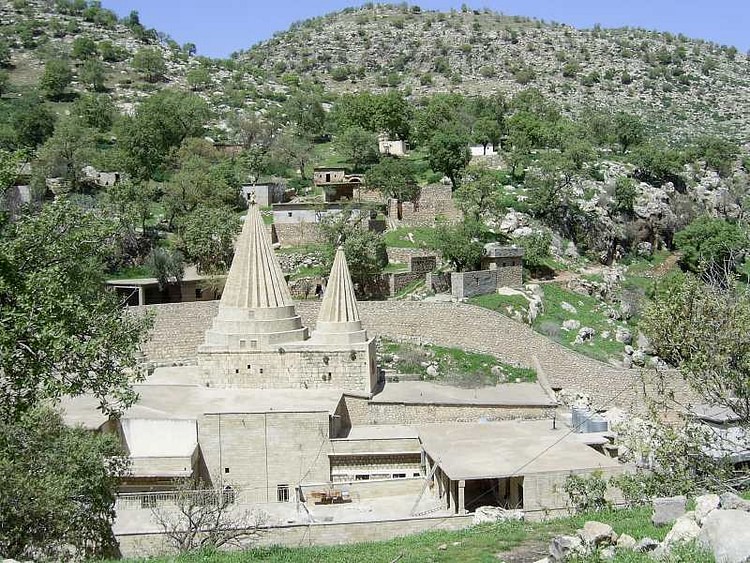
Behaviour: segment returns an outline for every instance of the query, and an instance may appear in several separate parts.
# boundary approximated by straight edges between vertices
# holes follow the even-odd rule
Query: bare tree
[[[199,480],[180,481],[172,495],[171,501],[152,506],[151,510],[154,521],[161,528],[166,539],[178,552],[183,553],[203,548],[237,547],[255,543],[263,533],[267,518],[266,514],[256,509],[248,509],[235,505],[236,492],[228,486],[223,491],[204,488],[206,484]]]

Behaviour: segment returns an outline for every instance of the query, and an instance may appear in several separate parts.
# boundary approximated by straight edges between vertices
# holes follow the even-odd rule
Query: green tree
[[[350,127],[337,136],[336,143],[339,151],[353,166],[355,170],[360,170],[364,165],[376,162],[378,158],[377,140],[374,134],[358,127]]]
[[[461,174],[468,164],[471,158],[467,138],[462,134],[452,131],[438,131],[431,139],[429,143],[429,162],[432,169],[442,173],[449,178],[454,190],[458,187],[460,183]]]
[[[196,264],[199,271],[204,274],[214,274],[227,272],[231,263],[234,252],[234,240],[238,233],[241,225],[239,217],[232,209],[227,207],[215,208],[208,208],[200,206],[182,219],[178,246],[189,260]]]
[[[499,174],[495,171],[485,167],[474,166],[467,169],[460,187],[455,191],[455,198],[459,207],[465,215],[474,221],[479,221],[482,216],[495,214],[499,211],[505,211],[499,207],[500,203],[498,190],[501,186],[501,179]]]
[[[287,127],[282,132],[277,139],[273,146],[272,153],[273,157],[286,166],[293,167],[300,175],[303,180],[306,179],[306,174],[305,169],[312,155],[313,146],[311,140],[306,135],[301,135],[291,127]]]
[[[203,90],[211,85],[211,77],[207,68],[201,66],[189,70],[186,74],[186,79],[189,86],[194,90]]]
[[[76,101],[72,108],[72,115],[79,119],[83,125],[102,132],[108,131],[113,125],[116,112],[116,108],[110,96],[105,94],[82,94]]]
[[[66,189],[74,191],[80,189],[83,177],[82,169],[90,160],[94,146],[92,131],[82,126],[74,119],[66,118],[58,124],[53,135],[44,143],[39,152],[39,168],[46,178],[58,177],[63,179]]]
[[[71,68],[68,62],[61,59],[51,59],[45,65],[43,73],[39,83],[40,91],[47,97],[54,100],[61,98],[72,81],[73,75]]]
[[[440,225],[436,229],[433,248],[441,252],[444,259],[450,263],[457,272],[478,270],[481,266],[481,262],[484,252],[484,247],[480,237],[480,227],[475,221],[465,220],[455,225],[444,224]]]
[[[679,368],[686,380],[704,401],[714,405],[726,407],[737,414],[745,426],[750,426],[750,315],[750,296],[746,289],[739,289],[731,278],[715,279],[713,284],[707,285],[691,274],[680,274],[663,281],[652,302],[644,312],[639,325],[650,339],[660,357]]]
[[[147,222],[152,216],[153,205],[157,200],[157,188],[153,182],[136,182],[125,180],[116,183],[107,188],[107,201],[115,211],[121,223],[129,225],[133,228],[140,227],[142,234],[147,232]]]
[[[141,74],[142,78],[147,82],[155,83],[163,80],[167,69],[162,55],[160,51],[154,48],[142,48],[134,55],[132,63],[132,68]]]
[[[482,145],[485,153],[488,145],[491,144],[495,147],[499,148],[502,131],[500,125],[497,120],[487,117],[482,117],[475,122],[472,131],[472,139],[473,141]]]
[[[72,44],[71,52],[71,56],[76,59],[83,60],[87,60],[93,57],[97,54],[97,46],[95,41],[89,37],[81,36],[75,38]]]
[[[88,89],[95,92],[100,92],[104,90],[106,77],[105,68],[102,62],[97,59],[89,59],[84,62],[79,72],[79,79],[86,87]]]
[[[169,301],[169,286],[174,285],[179,286],[184,276],[185,264],[184,257],[180,251],[176,250],[159,247],[154,247],[147,257],[145,263],[153,271],[158,283],[159,289],[165,297],[165,301]]]
[[[613,127],[614,131],[614,135],[623,153],[627,152],[629,148],[640,144],[644,140],[645,134],[645,129],[643,123],[637,116],[623,112],[618,112],[614,117],[614,122]]]
[[[633,214],[633,208],[637,194],[637,189],[634,181],[630,178],[626,176],[619,176],[615,182],[613,198],[613,206],[615,211],[629,216]]]
[[[19,101],[18,109],[11,118],[11,125],[15,134],[17,147],[33,149],[44,142],[53,133],[55,124],[55,116],[44,104],[40,99],[34,96],[26,96]]]
[[[44,206],[38,214],[24,216],[12,223],[5,221],[0,225],[0,368],[4,384],[0,388],[0,419],[13,420],[43,400],[89,394],[98,400],[105,413],[116,412],[133,403],[136,397],[130,385],[137,377],[131,370],[136,364],[134,356],[149,327],[149,319],[134,315],[123,315],[116,295],[103,290],[105,266],[117,251],[118,230],[115,224],[91,212],[81,210],[62,198]]]
[[[117,543],[111,529],[115,516],[114,506],[119,478],[124,475],[127,464],[115,435],[90,432],[81,427],[73,428],[65,426],[59,414],[47,408],[35,408],[19,416],[17,420],[0,419],[0,470],[3,476],[0,486],[0,550],[5,556],[20,559],[67,560],[109,557],[115,555]]]
[[[368,169],[365,176],[365,184],[370,188],[378,190],[387,198],[394,198],[400,201],[415,201],[421,191],[416,181],[414,169],[412,162],[408,160],[390,156],[383,156],[379,162]]]
[[[676,234],[674,238],[675,245],[682,253],[681,263],[692,272],[700,272],[707,269],[709,275],[726,270],[733,271],[742,260],[750,242],[747,231],[741,226],[724,220],[707,217],[701,217],[694,221],[684,229]]]
[[[135,115],[121,120],[118,135],[118,145],[123,154],[124,165],[127,171],[136,179],[149,179],[160,171],[167,161],[171,150],[177,148],[187,137],[201,137],[210,114],[208,107],[202,99],[195,95],[168,89],[164,89],[145,100],[137,109]]]
[[[377,128],[378,133],[385,132],[389,137],[405,140],[409,138],[411,129],[412,110],[411,106],[404,96],[399,91],[391,91],[375,98],[375,112],[374,123]]]
[[[720,176],[725,177],[729,176],[731,172],[731,167],[739,152],[739,147],[733,142],[714,136],[702,136],[695,141],[690,151],[691,155],[694,159],[699,159],[705,161],[705,167],[716,171]]]
[[[306,92],[300,89],[294,92],[287,100],[284,104],[284,110],[288,119],[301,134],[313,137],[321,136],[325,131],[326,121],[326,114],[323,108],[320,96],[314,92]]]

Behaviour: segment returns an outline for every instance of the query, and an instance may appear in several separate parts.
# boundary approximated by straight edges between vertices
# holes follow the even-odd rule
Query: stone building
[[[378,139],[379,149],[379,153],[392,156],[405,156],[408,151],[408,142],[404,140],[398,140],[390,139],[385,135],[380,135]]]
[[[440,514],[459,515],[481,503],[499,505],[522,501],[539,513],[561,506],[555,492],[566,471],[621,470],[615,461],[587,446],[608,440],[604,435],[577,437],[575,447],[549,449],[565,431],[547,428],[558,401],[543,379],[536,383],[509,383],[474,390],[424,381],[386,383],[376,367],[375,341],[363,325],[343,249],[337,250],[314,330],[302,325],[257,206],[251,203],[219,305],[192,361],[167,362],[134,387],[140,401],[117,419],[105,419],[91,398],[83,397],[63,402],[67,422],[118,434],[133,465],[122,485],[123,522],[143,521],[143,527],[115,530],[124,545],[135,545],[155,535],[147,509],[166,498],[176,479],[201,478],[204,486],[230,493],[238,504],[263,505],[279,516],[270,523],[275,529],[309,523],[318,498],[344,499],[344,492],[365,481],[370,495],[387,497],[397,480],[411,496],[394,501],[387,514],[408,520],[425,493]],[[548,419],[531,427],[528,422],[501,423],[496,421],[521,418]],[[518,462],[531,456],[535,462],[528,470]],[[501,479],[518,478],[502,486]],[[404,531],[421,529],[403,525]]]

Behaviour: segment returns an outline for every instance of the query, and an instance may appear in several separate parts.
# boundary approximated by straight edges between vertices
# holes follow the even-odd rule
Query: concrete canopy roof
[[[551,420],[534,421],[509,421],[478,424],[444,424],[423,426],[418,429],[424,451],[434,460],[451,480],[467,480],[499,478],[532,474],[588,470],[624,467],[618,461],[597,452],[582,442],[580,436],[558,426],[557,430],[552,430]]]
[[[195,420],[175,419],[124,418],[119,422],[131,457],[191,457],[197,446],[197,429]]]
[[[382,391],[371,400],[376,403],[418,404],[473,405],[541,406],[556,406],[556,401],[552,400],[538,383],[513,383],[476,388],[462,388],[421,381],[402,381],[398,383],[387,383]]]

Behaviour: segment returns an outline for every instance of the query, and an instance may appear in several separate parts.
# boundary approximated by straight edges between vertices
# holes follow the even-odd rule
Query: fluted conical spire
[[[237,240],[234,257],[225,285],[217,314],[211,327],[206,333],[204,351],[215,349],[244,350],[272,348],[282,343],[304,341],[307,337],[307,329],[302,326],[300,317],[296,314],[293,301],[279,263],[273,250],[257,205],[253,200],[250,205],[242,231]]]
[[[237,240],[234,256],[221,299],[221,306],[244,308],[267,308],[291,306],[293,302],[279,263],[274,253],[257,204],[251,201],[242,231]]]
[[[320,343],[341,344],[367,341],[367,332],[363,329],[357,306],[354,289],[343,249],[339,247],[336,253],[321,307],[316,328],[313,334],[313,340]]]

